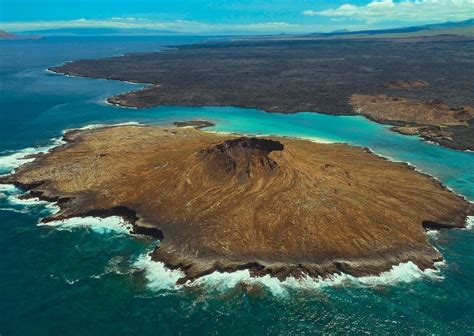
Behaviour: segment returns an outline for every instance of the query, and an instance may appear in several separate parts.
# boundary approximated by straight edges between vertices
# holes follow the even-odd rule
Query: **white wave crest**
[[[199,278],[191,282],[189,280],[184,286],[198,286],[210,290],[215,290],[223,292],[233,289],[240,283],[260,286],[266,289],[274,296],[283,296],[287,295],[289,289],[298,290],[304,289],[309,290],[318,290],[329,287],[345,286],[360,287],[371,287],[391,285],[429,279],[430,280],[442,280],[441,269],[445,262],[435,263],[436,269],[427,269],[423,271],[412,262],[408,262],[393,266],[391,270],[387,271],[375,276],[356,277],[346,274],[335,274],[326,278],[312,278],[308,276],[300,278],[289,277],[283,281],[269,275],[258,277],[253,277],[248,270],[242,270],[234,272],[214,272]],[[148,281],[148,286],[151,290],[178,289],[183,286],[175,285],[176,281],[185,274],[178,270],[170,270],[165,267],[163,263],[152,261],[148,253],[139,257],[134,266],[145,271],[145,276]]]
[[[392,267],[391,271],[384,272],[377,276],[368,276],[354,279],[368,286],[375,286],[400,283],[406,283],[422,279],[441,280],[445,278],[441,274],[441,268],[445,265],[444,261],[435,263],[435,269],[428,269],[422,270],[412,262],[409,262],[400,264]]]
[[[19,213],[25,214],[29,211],[24,209],[20,210],[12,208],[0,208],[0,211],[5,211]]]
[[[473,230],[474,228],[474,216],[468,216],[466,220],[466,229],[469,230]]]
[[[131,121],[133,122],[128,122],[112,124],[92,124],[77,128],[73,128],[64,130],[62,133],[64,134],[68,132],[68,131],[81,130],[87,130],[98,129],[108,127],[130,126],[132,126],[143,127],[144,125],[138,122],[135,122]]]
[[[57,228],[59,230],[71,230],[79,228],[86,228],[98,233],[102,234],[107,233],[113,233],[128,234],[132,228],[130,223],[126,222],[122,217],[114,216],[103,218],[89,216],[87,217],[75,217],[63,220],[57,220],[45,223],[39,223],[38,226],[48,226]]]
[[[28,213],[30,207],[41,207],[43,212],[45,209],[49,214],[53,214],[58,213],[60,209],[57,203],[53,202],[43,201],[36,197],[34,198],[22,198],[26,193],[11,184],[0,184],[0,199],[5,199],[9,207],[2,208],[2,210],[7,211],[11,211],[21,213]]]
[[[439,238],[440,232],[441,231],[435,230],[427,230],[426,233],[427,237],[435,240]]]
[[[220,290],[230,289],[241,282],[253,285],[260,285],[266,288],[275,296],[282,296],[288,293],[288,289],[307,289],[318,290],[326,287],[349,286],[361,286],[370,287],[386,285],[393,285],[399,283],[406,283],[418,280],[426,279],[439,280],[444,278],[440,274],[440,268],[441,264],[436,264],[436,270],[429,269],[422,271],[413,262],[407,262],[392,267],[392,269],[375,276],[356,277],[346,274],[335,274],[326,278],[312,278],[308,276],[297,279],[292,276],[282,281],[268,275],[261,277],[252,277],[247,270],[230,273],[223,273],[215,272],[196,280],[193,283]]]
[[[0,184],[0,192],[14,192],[18,191],[19,193],[19,189],[17,188],[12,184]]]
[[[32,206],[42,206],[40,205],[47,206],[51,204],[52,203],[45,201],[41,200],[37,197],[33,198],[28,198],[24,199],[20,198],[21,194],[22,193],[18,194],[15,194],[8,196],[8,202],[13,205]]]
[[[9,174],[13,173],[15,169],[24,164],[35,160],[36,159],[28,156],[47,152],[53,148],[58,146],[64,143],[61,139],[53,139],[50,144],[42,147],[31,147],[11,152],[6,155],[0,155],[0,174]]]
[[[165,267],[164,263],[152,261],[148,253],[139,256],[137,260],[133,264],[134,267],[143,270],[145,273],[145,277],[148,281],[147,287],[154,291],[167,289],[170,290],[180,288],[176,284],[178,279],[184,276],[182,272],[178,270],[171,270]]]

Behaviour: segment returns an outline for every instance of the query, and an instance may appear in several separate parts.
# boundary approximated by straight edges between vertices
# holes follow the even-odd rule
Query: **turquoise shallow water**
[[[443,232],[430,238],[445,257],[446,263],[436,275],[423,275],[407,266],[379,280],[361,283],[348,278],[330,285],[282,286],[265,280],[261,290],[249,293],[232,285],[232,278],[208,279],[205,286],[177,290],[168,284],[174,276],[143,259],[156,242],[129,236],[115,226],[91,221],[90,225],[52,228],[37,225],[39,219],[50,211],[45,204],[26,204],[15,199],[17,191],[4,187],[0,192],[0,245],[3,253],[0,261],[0,333],[6,335],[41,334],[123,334],[139,332],[146,334],[303,334],[376,333],[405,334],[410,333],[467,335],[474,333],[474,232],[466,229]],[[1,97],[0,102],[0,174],[12,169],[12,156],[23,148],[43,146],[66,129],[92,124],[136,121],[147,124],[169,124],[175,120],[206,119],[217,123],[210,130],[251,134],[291,136],[348,143],[371,148],[375,153],[413,164],[419,169],[430,174],[469,199],[474,199],[474,154],[450,150],[393,132],[362,117],[338,117],[312,113],[301,113],[293,115],[270,114],[257,110],[232,107],[164,107],[138,110],[118,108],[104,103],[104,99],[113,94],[133,89],[138,86],[112,81],[66,77],[45,72],[46,67],[76,58],[99,57],[133,51],[156,50],[166,44],[192,42],[191,38],[95,38],[57,38],[0,44]]]

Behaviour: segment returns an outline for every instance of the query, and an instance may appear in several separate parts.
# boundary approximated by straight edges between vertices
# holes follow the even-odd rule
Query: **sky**
[[[0,0],[0,29],[15,32],[59,28],[126,28],[155,29],[187,33],[204,34],[325,32],[343,29],[356,30],[401,27],[449,21],[461,21],[474,17],[474,0],[287,0],[241,0],[235,1],[219,0]]]

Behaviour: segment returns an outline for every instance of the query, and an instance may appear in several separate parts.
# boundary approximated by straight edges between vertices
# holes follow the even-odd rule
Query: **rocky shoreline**
[[[448,191],[438,182],[423,176],[406,165],[373,158],[368,152],[344,145],[322,145],[289,139],[254,140],[204,133],[188,128],[163,129],[154,127],[123,126],[98,129],[69,131],[65,135],[65,144],[21,167],[12,175],[0,178],[0,183],[11,183],[28,192],[30,196],[59,203],[60,211],[46,221],[85,216],[108,217],[114,215],[121,216],[133,225],[133,233],[151,236],[162,241],[152,255],[153,260],[162,261],[169,268],[182,270],[185,274],[180,283],[217,271],[233,271],[248,268],[254,276],[269,274],[280,278],[308,276],[319,278],[342,272],[356,276],[379,274],[400,263],[412,261],[421,269],[432,268],[435,262],[442,260],[442,256],[425,241],[424,229],[464,227],[466,216],[473,213],[472,205]],[[367,169],[383,162],[399,172],[398,178],[424,181],[422,189],[432,190],[433,196],[417,196],[444,203],[445,210],[434,217],[430,214],[416,225],[397,231],[401,241],[385,241],[387,245],[395,244],[390,248],[374,247],[344,256],[321,247],[322,241],[318,242],[319,253],[300,253],[303,246],[312,251],[315,238],[312,225],[287,223],[279,213],[290,211],[291,217],[303,221],[314,216],[308,213],[301,217],[298,212],[303,211],[305,198],[314,198],[310,193],[288,208],[285,194],[290,191],[298,193],[294,183],[306,185],[306,179],[286,165],[293,161],[300,162],[293,154],[310,147],[324,156],[329,155],[324,146],[332,147],[370,162]],[[193,168],[182,166],[173,175],[177,184],[153,185],[156,190],[181,190],[176,196],[181,200],[175,202],[170,199],[162,204],[155,204],[155,197],[139,189],[133,178],[124,181],[113,169],[108,173],[114,178],[102,174],[101,170],[112,162],[130,172],[130,164],[138,159],[133,156],[124,162],[107,142],[119,140],[124,143],[124,150],[127,154],[139,143],[145,157],[148,152],[147,147],[164,150],[162,142],[169,142],[172,153],[193,143],[193,148],[205,148],[183,156],[181,161],[193,160]],[[252,189],[265,181],[269,192],[285,199],[264,203],[270,213],[280,218],[266,234],[255,232],[257,222],[247,216],[238,204],[242,204],[250,215],[258,203],[249,199],[242,202],[239,198],[257,192]],[[333,198],[332,205],[347,199],[338,195],[351,184],[363,183],[350,172],[341,171],[337,162],[321,166],[313,173],[328,181],[320,186],[321,196]],[[355,251],[363,241],[384,240],[385,231],[372,236],[383,227],[363,221],[374,231],[367,236],[350,236],[366,229],[359,228],[348,236],[339,236],[350,227],[325,239],[333,240],[331,246],[344,246],[346,239]],[[228,184],[236,188],[252,188],[232,201],[232,208],[223,206],[211,215],[204,209],[189,203],[199,199],[199,203],[209,202],[218,208],[225,198],[207,195],[229,189]],[[153,171],[174,170],[172,161],[162,162],[156,156],[151,167],[153,176],[166,176]],[[99,147],[85,154],[83,149],[91,141]],[[365,217],[364,213],[345,214],[353,221]],[[150,204],[169,214],[158,216],[149,208]],[[246,245],[233,245],[236,237],[249,240]],[[134,174],[148,174],[144,165],[144,160]],[[285,186],[285,192],[275,193],[274,183]],[[403,231],[408,229],[418,238],[409,243],[412,237],[406,237]],[[272,244],[273,239],[281,239],[281,235],[286,237],[281,246]],[[249,226],[235,226],[235,209],[239,214],[239,222]],[[336,217],[342,214],[337,207],[327,213]],[[286,225],[293,226],[298,238],[293,238]],[[193,184],[201,184],[190,196],[187,189],[194,189]],[[290,161],[281,161],[288,153],[292,153]],[[260,198],[269,196],[258,187]],[[193,210],[203,216],[193,220]],[[414,201],[414,191],[410,189],[408,197]],[[205,186],[211,189],[199,197]],[[292,251],[279,251],[283,245]],[[140,198],[139,204],[131,201],[136,197]],[[209,141],[219,145],[208,147]],[[70,169],[75,169],[75,175],[70,175]],[[192,246],[195,240],[201,242],[196,246]],[[94,185],[101,186],[100,194]],[[264,216],[264,223],[272,219]],[[216,226],[208,224],[216,219]],[[277,223],[282,220],[286,224],[281,226]],[[384,214],[374,213],[374,218]],[[57,172],[52,176],[50,168]],[[273,251],[269,255],[265,248]],[[422,208],[427,205],[417,204]]]
[[[422,271],[435,268],[435,263],[443,261],[442,255],[430,249],[423,251],[417,250],[404,253],[398,252],[393,254],[376,258],[364,258],[359,260],[341,259],[308,264],[300,264],[262,261],[248,261],[216,262],[212,259],[195,259],[182,257],[157,246],[151,254],[152,260],[163,263],[167,269],[182,271],[186,276],[179,278],[177,284],[183,284],[215,272],[235,272],[241,270],[248,270],[253,277],[258,277],[269,275],[283,281],[290,277],[297,279],[309,276],[315,279],[325,279],[338,274],[347,274],[355,277],[374,276],[390,270],[394,266],[412,261]],[[150,237],[162,241],[164,237],[163,232],[159,229],[148,224],[138,217],[134,210],[121,206],[105,209],[95,209],[84,213],[80,212],[74,213],[68,208],[69,197],[56,195],[40,188],[41,183],[28,185],[13,181],[5,177],[0,177],[0,184],[11,184],[27,193],[24,199],[36,198],[40,200],[54,203],[60,208],[60,212],[67,212],[68,215],[46,217],[41,220],[43,223],[80,217],[91,217],[106,218],[114,216],[121,217],[132,226],[130,234]],[[425,230],[436,230],[462,228],[466,227],[464,216],[460,215],[449,224],[427,221],[422,225]]]
[[[280,113],[314,112],[338,115],[354,115],[359,113],[374,121],[395,126],[393,130],[405,134],[418,135],[425,139],[446,147],[461,150],[474,150],[474,94],[469,88],[474,75],[472,62],[474,51],[474,42],[393,43],[385,41],[328,41],[264,40],[240,41],[186,45],[156,53],[144,53],[94,60],[81,60],[50,68],[51,71],[77,76],[149,83],[147,87],[107,98],[109,103],[124,107],[143,108],[168,105],[201,106],[238,106]],[[405,114],[405,106],[393,104],[390,114],[377,115],[385,106],[385,102],[371,110],[353,105],[353,97],[362,95],[374,99],[383,94],[396,101],[406,101],[417,107],[410,116]],[[466,117],[462,121],[446,123],[445,114],[449,115],[453,112],[465,111]],[[412,117],[419,117],[416,123]],[[443,72],[435,70],[442,68]]]
[[[428,141],[433,142],[448,148],[459,150],[474,150],[474,108],[470,107],[466,107],[450,108],[447,104],[440,100],[421,101],[385,95],[353,95],[351,98],[351,104],[356,112],[376,122],[384,124],[393,125],[391,130],[405,135],[417,135]],[[404,89],[407,84],[401,83],[397,84]]]

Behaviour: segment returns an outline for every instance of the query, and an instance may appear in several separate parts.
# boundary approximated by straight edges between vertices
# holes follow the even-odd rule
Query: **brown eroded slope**
[[[392,97],[385,95],[351,95],[351,104],[363,114],[379,122],[388,122],[395,123],[399,122],[416,124],[433,125],[467,125],[468,121],[474,117],[474,109],[469,107],[452,109],[446,104],[439,100],[431,100],[426,102],[418,101],[397,97]]]
[[[60,218],[84,215],[124,215],[134,222],[135,232],[151,234],[164,239],[153,253],[153,259],[163,261],[169,267],[182,269],[186,275],[182,280],[195,278],[213,271],[249,268],[256,274],[272,274],[282,278],[303,273],[318,276],[341,271],[356,275],[373,274],[389,269],[392,265],[411,260],[424,269],[442,257],[427,242],[423,227],[463,227],[467,214],[472,213],[471,205],[430,178],[416,172],[407,165],[387,161],[361,149],[342,144],[321,144],[285,138],[239,138],[202,132],[194,129],[121,126],[93,130],[73,131],[66,134],[67,144],[19,168],[17,172],[2,180],[30,189],[32,194],[49,199],[58,199],[62,210],[53,217]]]

